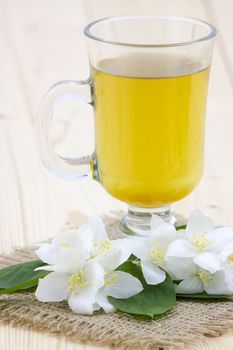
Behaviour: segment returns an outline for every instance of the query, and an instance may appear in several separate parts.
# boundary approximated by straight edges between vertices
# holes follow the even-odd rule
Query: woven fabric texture
[[[59,303],[41,303],[36,300],[33,293],[17,293],[9,295],[0,295],[0,322],[30,329],[40,332],[45,332],[56,335],[62,335],[75,342],[90,343],[100,346],[118,347],[127,350],[131,349],[136,350],[142,349],[147,350],[166,350],[185,349],[188,344],[195,344],[196,339],[205,342],[210,337],[214,337],[219,336],[225,332],[233,326],[233,302],[229,301],[212,301],[178,300],[177,304],[172,311],[156,319],[152,320],[132,317],[122,313],[106,314],[102,312],[98,312],[93,316],[86,316],[73,314],[65,302]],[[9,256],[4,255],[0,256],[0,267],[6,266],[20,262],[29,261],[36,258],[34,254],[28,247],[23,249],[17,249]],[[118,230],[118,219],[111,217],[104,217],[109,234],[113,238],[117,238],[120,234]]]

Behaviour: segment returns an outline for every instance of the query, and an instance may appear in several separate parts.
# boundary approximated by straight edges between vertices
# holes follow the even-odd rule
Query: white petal
[[[228,243],[228,246],[224,248],[220,254],[220,258],[222,263],[227,263],[228,265],[228,261],[227,260],[229,256],[233,255],[233,243],[232,241],[229,245]],[[230,265],[232,264],[231,262]]]
[[[124,299],[126,299],[137,294],[143,290],[143,286],[139,280],[128,273],[120,271],[116,271],[112,274],[106,275],[106,279],[111,279],[112,276],[117,278],[109,285],[105,285],[104,287],[106,294],[115,298]]]
[[[123,263],[129,258],[132,253],[133,248],[132,247],[134,243],[133,240],[129,239],[120,239],[116,240],[110,241],[110,249],[105,252],[101,254],[97,255],[97,257],[93,259],[98,262],[104,269],[106,273],[108,273],[114,271],[117,267]]]
[[[63,247],[68,245],[69,248],[69,243],[73,241],[76,238],[77,230],[71,230],[70,229],[60,232],[54,236],[53,241],[52,239],[52,244],[55,246],[60,247],[58,248]]]
[[[115,307],[108,301],[106,292],[103,286],[98,292],[96,296],[96,301],[100,307],[102,307],[105,312],[108,313],[112,313],[116,311]]]
[[[166,277],[166,273],[156,265],[148,261],[141,261],[141,266],[143,275],[148,285],[149,284],[155,285],[164,281]]]
[[[193,258],[170,257],[169,257],[167,257],[166,260],[166,265],[165,270],[166,268],[167,272],[173,276],[173,279],[180,280],[186,279],[193,275],[193,274],[196,270],[196,266],[193,262]]]
[[[155,240],[157,241],[159,246],[166,249],[170,243],[176,239],[177,233],[175,227],[166,223],[165,223],[156,230],[151,232],[150,236],[149,236],[151,241],[153,242]]]
[[[228,247],[229,245],[233,240],[233,228],[226,227],[222,227],[222,228],[216,228],[213,234],[213,242],[210,247],[210,249],[214,250],[218,252],[219,252]]]
[[[84,278],[87,283],[87,287],[80,289],[78,294],[72,293],[68,300],[69,305],[72,310],[76,313],[81,314],[92,314],[95,309],[96,311],[96,302],[95,297],[97,292],[104,284],[104,271],[102,267],[97,263],[93,261],[89,261],[85,266],[84,271]]]
[[[229,288],[230,292],[231,290],[233,295],[233,270],[232,267],[228,267],[224,269],[225,275],[225,280],[227,284],[228,290]]]
[[[133,250],[134,244],[134,240],[132,239],[118,239],[116,240],[112,240],[111,243],[111,248],[120,249],[121,253],[120,264],[124,263],[131,255]]]
[[[96,301],[93,305],[93,311],[98,311],[102,308],[101,307]]]
[[[148,239],[133,239],[132,254],[136,256],[138,258],[142,260],[147,260],[148,258],[148,253],[151,247],[150,244],[150,240]]]
[[[214,230],[214,226],[212,220],[208,217],[203,214],[200,210],[197,209],[193,211],[188,220],[186,230],[187,237],[190,239],[192,239],[192,234],[195,233],[196,235],[203,234],[205,231],[207,234],[211,234]]]
[[[51,244],[47,243],[40,245],[39,249],[35,251],[36,255],[38,256],[41,261],[50,265],[55,265],[56,263],[59,252],[59,248]]]
[[[42,266],[35,269],[34,271],[56,271],[56,267],[55,265],[51,266],[53,265],[44,265],[46,266]]]
[[[212,280],[207,283],[204,283],[204,290],[209,294],[222,294],[224,295],[233,294],[233,290],[229,290],[229,286],[227,284],[224,270],[223,270],[215,273]]]
[[[86,265],[84,269],[84,274],[85,278],[88,283],[89,286],[94,293],[98,293],[97,292],[104,284],[104,278],[105,272],[102,266],[95,262],[96,261],[90,260]]]
[[[89,293],[85,291],[79,294],[72,293],[68,300],[69,307],[70,307],[72,311],[78,314],[83,314],[90,315],[92,314],[94,310],[95,300],[95,294],[93,293]]]
[[[181,239],[178,239],[174,241],[168,246],[167,255],[167,256],[180,257],[184,258],[193,257],[195,256],[195,250],[193,246],[189,241]]]
[[[121,265],[121,254],[122,254],[120,249],[115,249],[113,248],[106,252],[97,256],[94,260],[100,264],[102,266],[106,273],[109,273],[113,271],[120,265]]]
[[[203,285],[201,281],[196,277],[190,277],[188,278],[183,280],[176,288],[176,293],[181,294],[190,294],[199,293],[203,292]]]
[[[184,229],[179,229],[181,230],[177,230],[176,233],[176,239],[185,239],[186,240],[187,239],[186,234],[186,230]]]
[[[152,215],[150,223],[150,225],[152,229],[156,229],[160,227],[161,225],[165,224],[165,221],[159,216],[155,214],[153,215]]]
[[[75,249],[80,250],[86,250],[90,253],[93,249],[93,239],[95,233],[92,229],[91,221],[90,219],[89,223],[82,225],[77,229],[68,230],[60,233],[55,236],[52,242],[54,246],[55,245],[62,248],[62,247]]]
[[[89,257],[88,253],[83,250],[76,250],[68,248],[63,248],[65,249],[61,249],[57,260],[57,271],[61,272],[72,273],[78,272],[84,266],[86,262]]]
[[[148,253],[151,248],[151,244],[149,239],[139,238],[140,239],[135,238],[134,240],[134,244],[132,248],[133,254],[134,255],[139,259],[143,260],[147,260],[148,258]]]
[[[93,250],[93,233],[89,224],[88,222],[87,224],[80,226],[78,230],[77,243],[76,241],[77,246],[76,249],[82,249],[88,251],[90,254]]]
[[[196,255],[193,260],[194,262],[195,263],[202,268],[210,272],[211,273],[215,273],[215,272],[220,270],[220,256],[216,254],[209,252],[203,252],[205,253],[200,253]]]
[[[38,300],[44,302],[59,302],[65,300],[66,300],[70,293],[69,292],[67,288],[67,286],[69,275],[60,273],[53,272],[49,274],[44,278],[39,280],[38,286],[35,295]]]
[[[91,218],[88,224],[90,227],[91,231],[93,234],[93,240],[97,243],[99,243],[103,241],[108,239],[107,233],[105,227],[105,226],[101,218],[97,216],[95,216]]]

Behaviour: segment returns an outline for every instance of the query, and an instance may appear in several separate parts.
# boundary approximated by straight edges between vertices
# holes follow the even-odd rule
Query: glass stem
[[[128,208],[128,212],[123,218],[120,224],[120,228],[123,233],[130,236],[137,236],[144,237],[148,236],[150,229],[150,223],[152,215],[157,215],[161,217],[165,222],[175,225],[176,223],[176,219],[171,213],[170,207],[168,206],[157,208],[142,208],[130,206]]]

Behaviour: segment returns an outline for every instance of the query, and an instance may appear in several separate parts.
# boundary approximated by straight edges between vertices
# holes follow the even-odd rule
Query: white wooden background
[[[214,218],[216,224],[233,225],[233,135],[233,0],[82,0],[26,0],[0,0],[0,252],[8,252],[15,246],[24,246],[36,241],[41,241],[51,236],[68,221],[75,221],[78,212],[83,212],[83,220],[89,215],[125,208],[122,204],[109,197],[96,182],[66,182],[50,175],[40,163],[36,149],[33,128],[38,104],[42,95],[54,82],[64,79],[82,79],[87,77],[89,72],[87,57],[82,31],[84,24],[93,19],[110,15],[142,13],[185,15],[205,19],[214,23],[219,31],[213,62],[210,82],[206,136],[206,164],[205,173],[199,186],[189,197],[174,205],[175,210],[185,215],[189,214],[194,207],[198,207]],[[92,144],[93,124],[90,111],[84,116],[72,118],[81,106],[72,106],[70,115],[62,114],[56,126],[58,132],[56,142],[57,148],[68,154],[71,148],[74,156],[79,150],[90,150]],[[41,350],[45,348],[52,350],[89,350],[95,348],[88,345],[75,345],[65,340],[6,326],[0,326],[0,350]],[[233,336],[230,331],[227,335],[214,339],[210,339],[207,345],[197,343],[186,350],[203,349],[233,349]]]

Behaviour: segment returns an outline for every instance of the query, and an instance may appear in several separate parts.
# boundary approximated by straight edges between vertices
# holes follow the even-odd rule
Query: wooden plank
[[[0,326],[0,338],[1,346],[4,346],[3,350],[42,350],[46,349],[55,350],[111,350],[111,347],[98,347],[90,345],[80,344],[75,344],[66,340],[65,338],[61,337],[56,337],[50,336],[46,334],[40,335],[42,334],[32,331],[28,331],[20,329],[14,327],[4,326]]]
[[[218,33],[219,39],[217,43],[222,60],[223,61],[226,73],[227,74],[233,89],[233,55],[232,48],[233,42],[232,33],[233,25],[232,20],[233,6],[233,2],[228,0],[222,0],[221,2],[217,0],[202,0],[202,3],[206,13],[207,13],[209,18],[215,23],[218,28]]]
[[[9,251],[13,245],[23,245],[48,238],[62,226],[69,216],[69,212],[74,212],[78,206],[88,215],[119,207],[114,200],[105,201],[106,197],[98,184],[78,183],[69,183],[58,179],[49,174],[43,167],[40,162],[35,144],[33,127],[35,114],[39,101],[45,90],[56,80],[68,78],[76,78],[77,66],[80,66],[80,76],[85,68],[79,61],[79,43],[73,53],[74,42],[79,41],[76,34],[80,25],[73,13],[80,10],[74,0],[72,8],[65,19],[63,10],[64,2],[54,2],[47,12],[47,2],[42,3],[37,7],[29,1],[18,2],[12,1],[3,1],[0,42],[2,51],[0,72],[1,80],[5,82],[0,88],[2,135],[0,140],[4,168],[0,175],[2,188],[1,197],[6,199],[1,203],[3,207],[0,214],[0,229],[1,235],[0,250]],[[49,30],[51,17],[52,17],[55,30]],[[96,195],[103,205],[92,200],[92,192],[94,198]],[[61,31],[60,24],[63,20],[65,24]],[[53,17],[55,7],[58,15]],[[67,41],[70,32],[71,39]],[[72,64],[67,64],[70,59]],[[80,62],[85,61],[81,57]],[[46,55],[41,53],[46,51]],[[57,44],[52,45],[53,41]]]

